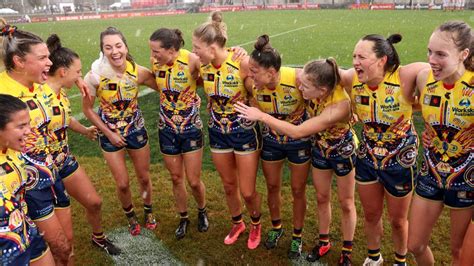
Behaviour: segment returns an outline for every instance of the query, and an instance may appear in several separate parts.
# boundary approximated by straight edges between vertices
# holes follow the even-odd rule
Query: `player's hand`
[[[422,133],[422,143],[424,148],[428,148],[432,147],[432,138],[428,132],[429,131],[425,130]]]
[[[244,104],[244,103],[239,102],[235,104],[234,103],[234,108],[239,114],[240,112],[239,117],[252,121],[261,121],[263,118],[264,113],[258,109],[254,107],[250,107]]]
[[[98,130],[97,129],[95,126],[89,126],[91,127],[86,127],[86,133],[84,134],[88,139],[93,140],[93,141],[97,139]]]
[[[231,51],[235,52],[234,53],[232,57],[232,60],[235,61],[239,61],[246,57],[248,55],[247,51],[243,48],[239,46],[234,46],[236,47],[231,47]]]
[[[112,132],[109,137],[108,135],[107,137],[112,144],[117,147],[123,147],[127,145],[126,140],[124,137],[119,134],[115,132]]]
[[[83,98],[89,98],[91,97],[89,89],[87,85],[83,79],[81,78],[79,78],[75,83],[77,87],[78,87]]]

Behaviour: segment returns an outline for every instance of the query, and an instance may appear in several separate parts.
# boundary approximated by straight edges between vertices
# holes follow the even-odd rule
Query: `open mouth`
[[[113,56],[111,57],[112,61],[116,63],[117,64],[121,64],[122,62],[122,56],[118,55],[117,56]]]
[[[47,80],[48,78],[48,74],[49,70],[49,69],[42,72],[41,73],[41,78],[43,82]]]
[[[431,69],[434,77],[439,77],[441,75],[442,71],[442,69],[436,66],[431,65]]]
[[[20,146],[22,149],[26,146],[26,142],[24,137],[23,137],[19,139],[18,138],[18,142]]]

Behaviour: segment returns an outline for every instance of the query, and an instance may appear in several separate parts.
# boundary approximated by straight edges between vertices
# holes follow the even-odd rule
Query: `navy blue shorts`
[[[415,193],[423,198],[435,201],[443,202],[447,207],[454,208],[469,208],[474,206],[474,163],[471,161],[464,172],[462,173],[453,180],[449,186],[446,183],[446,178],[443,178],[443,175],[439,173],[434,174],[434,169],[431,169],[426,161],[426,157],[425,156],[416,180]],[[440,177],[438,180],[437,176]]]
[[[416,135],[410,135],[402,142],[404,142],[403,146],[389,157],[375,157],[369,153],[366,144],[362,141],[357,151],[356,170],[356,181],[360,184],[369,184],[377,182],[381,183],[389,194],[395,197],[403,197],[412,192],[414,185],[414,179],[416,172],[416,160],[418,152],[418,140]]]
[[[2,254],[2,265],[6,266],[7,265],[30,265],[31,256],[32,250],[32,246],[29,246],[24,252],[17,256],[15,256],[11,254]]]
[[[76,159],[73,155],[69,154],[61,166],[59,167],[58,172],[58,179],[64,180],[66,179],[74,173],[79,168],[79,164]]]
[[[416,172],[416,165],[406,168],[386,169],[382,170],[378,169],[375,169],[373,165],[369,165],[366,161],[357,158],[356,163],[356,181],[360,184],[370,184],[378,182],[382,184],[388,193],[395,197],[403,197],[407,195],[412,192],[413,188],[414,176]]]
[[[355,166],[356,158],[356,138],[350,131],[344,138],[341,143],[338,144],[325,149],[315,140],[312,149],[312,166],[317,169],[326,170],[333,170],[337,176],[345,176],[350,173]]]
[[[31,251],[30,261],[34,261],[39,259],[45,254],[48,249],[48,247],[45,241],[42,236],[38,234],[39,235],[34,236],[30,246],[28,249],[32,250]],[[29,266],[29,261],[28,264]]]
[[[356,154],[354,153],[348,157],[338,156],[330,157],[326,157],[322,151],[317,147],[313,146],[312,151],[312,166],[317,169],[324,170],[334,170],[335,176],[345,176],[349,174],[355,167],[356,158]]]
[[[211,152],[216,153],[224,153],[233,152],[237,154],[244,154],[251,153],[260,149],[261,149],[261,135],[257,125],[255,127],[248,129],[238,129],[237,132],[223,133],[219,130],[210,127],[208,131],[209,131],[209,135]]]
[[[148,136],[147,131],[145,127],[142,128],[136,131],[125,137],[127,145],[123,147],[117,147],[113,145],[105,135],[101,134],[99,136],[99,142],[101,147],[103,151],[108,152],[115,152],[123,149],[124,148],[129,149],[133,149],[135,150],[140,149],[146,146],[148,142]]]
[[[53,191],[51,187],[49,187],[39,190],[27,190],[25,194],[25,200],[28,206],[28,214],[33,221],[40,221],[45,220],[52,216],[54,209],[55,198],[53,194]]]
[[[261,159],[265,161],[279,161],[284,160],[286,157],[290,163],[297,164],[303,164],[309,161],[311,157],[311,141],[295,141],[283,144],[276,141],[270,137],[264,137],[263,140],[263,144],[261,156]]]
[[[165,155],[177,155],[195,151],[200,149],[204,146],[203,135],[202,130],[197,129],[179,134],[165,128],[166,129],[159,130],[159,140],[160,148],[161,152]]]

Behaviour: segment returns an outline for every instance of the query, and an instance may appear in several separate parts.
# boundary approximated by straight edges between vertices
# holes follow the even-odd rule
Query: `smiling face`
[[[151,52],[151,57],[155,59],[160,65],[171,64],[177,52],[174,48],[172,48],[166,49],[162,47],[162,45],[161,41],[149,41],[149,45]]]
[[[264,87],[262,86],[267,86],[273,83],[276,74],[278,73],[273,67],[267,68],[260,66],[254,59],[250,58],[249,61],[249,72],[248,76],[253,80],[255,87],[260,88]]]
[[[304,73],[305,72],[301,72],[300,77],[300,84],[299,89],[302,93],[304,99],[307,100],[316,99],[320,100],[324,98],[328,90],[327,89],[323,87],[319,87],[315,86],[311,80],[309,79],[309,75]]]
[[[435,31],[430,38],[428,46],[428,61],[431,67],[435,80],[443,80],[448,83],[452,83],[458,79],[460,74],[464,71],[464,67],[463,62],[468,54],[468,49],[461,51],[457,48],[452,37],[452,33],[439,31]]]
[[[353,56],[353,66],[357,74],[359,81],[363,83],[368,83],[375,82],[384,76],[384,65],[387,57],[378,58],[373,50],[374,44],[372,41],[360,40],[356,45],[354,49]]]
[[[52,64],[49,58],[49,52],[46,43],[38,43],[40,44],[35,44],[30,47],[30,52],[26,53],[25,57],[14,56],[14,61],[16,66],[15,69],[19,70],[20,67],[25,74],[26,82],[30,84],[37,83],[41,84],[45,83],[48,77],[48,72]]]
[[[64,68],[64,76],[62,77],[63,87],[68,88],[72,88],[73,86],[80,77],[82,77],[82,65],[80,59],[76,58],[75,58],[72,63],[68,68]]]
[[[194,36],[192,38],[192,48],[193,46],[192,52],[198,56],[201,63],[201,64],[205,65],[211,63],[211,62],[214,58],[214,57],[211,46],[213,46],[206,43],[202,41],[198,38]]]
[[[3,129],[0,129],[0,147],[3,149],[7,148],[12,149],[17,151],[21,151],[26,145],[25,140],[26,136],[30,133],[30,122],[29,111],[26,109],[24,109],[11,114],[10,120]]]
[[[128,54],[128,49],[124,42],[118,34],[111,35],[105,35],[102,40],[103,45],[102,46],[102,51],[104,55],[108,60],[112,66],[119,69],[126,66],[126,58]]]

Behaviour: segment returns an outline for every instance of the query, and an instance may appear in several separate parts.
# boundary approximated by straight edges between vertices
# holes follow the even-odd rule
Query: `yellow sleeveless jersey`
[[[121,78],[116,77],[111,79],[100,77],[100,82],[96,94],[99,100],[99,115],[104,123],[112,130],[124,136],[127,136],[136,130],[141,129],[144,125],[143,117],[138,106],[138,70],[137,65],[127,61],[127,66]]]
[[[336,148],[339,144],[343,142],[347,134],[351,131],[352,135],[356,138],[354,132],[353,132],[351,123],[349,122],[340,122],[325,130],[315,134],[314,136],[316,144],[320,147],[325,150],[333,148]],[[314,99],[307,102],[307,110],[311,118],[320,115],[324,109],[331,105],[338,103],[342,101],[350,100],[350,97],[346,91],[341,85],[337,85],[332,94],[328,96],[325,100],[321,101]]]
[[[430,72],[427,83],[420,96],[420,102],[422,109],[422,113],[426,129],[432,137],[432,146],[425,151],[425,155],[428,165],[433,171],[440,183],[449,187],[451,182],[458,176],[462,174],[466,171],[474,171],[471,163],[474,157],[474,72],[466,70],[462,77],[451,87],[445,86],[442,81],[436,81],[433,77],[432,72]],[[473,172],[463,175],[469,179],[465,181],[474,187]],[[440,175],[440,173],[447,177],[444,183]]]
[[[386,162],[396,154],[404,145],[404,140],[410,135],[417,135],[412,124],[412,105],[403,98],[398,68],[395,72],[386,74],[383,80],[378,87],[374,89],[359,81],[355,74],[352,85],[352,101],[355,106],[355,111],[359,119],[364,125],[362,136],[369,154],[374,157],[381,158]]]
[[[156,62],[153,63],[152,70],[156,78],[156,82],[160,91],[160,128],[167,127],[177,133],[181,133],[193,128],[193,127],[202,128],[202,124],[199,118],[200,99],[196,92],[196,80],[192,77],[189,66],[189,51],[184,49],[179,49],[179,55],[172,65],[160,65]]]
[[[0,193],[1,197],[0,206],[0,244],[2,251],[2,261],[10,256],[17,256],[24,252],[30,244],[32,233],[37,234],[31,230],[37,230],[34,224],[27,215],[28,209],[24,198],[27,179],[27,175],[25,169],[25,164],[21,157],[20,153],[9,149],[0,151]]]
[[[44,84],[43,87],[44,89],[50,96],[52,108],[52,117],[50,123],[50,132],[49,146],[53,155],[53,160],[57,166],[61,165],[64,161],[69,153],[69,150],[67,134],[67,130],[69,126],[72,113],[69,100],[65,91],[65,89],[61,89],[59,93],[57,94],[50,88],[48,84]]]
[[[297,87],[296,82],[296,69],[287,67],[281,67],[280,72],[280,80],[278,84],[275,88],[269,88],[265,86],[261,88],[253,87],[254,96],[257,101],[260,110],[271,115],[276,118],[297,125],[301,124],[305,119],[305,102],[301,93]],[[263,137],[267,136],[281,143],[285,143],[294,141],[293,139],[285,135],[278,134],[278,133],[264,124]]]
[[[50,135],[49,125],[52,118],[52,109],[50,96],[41,86],[36,84],[33,88],[28,88],[14,80],[5,71],[0,74],[0,93],[4,94],[8,94],[18,98],[27,104],[29,109],[31,132],[26,138],[26,147],[22,152],[25,158],[32,163],[43,166],[51,166],[53,163],[49,145],[49,133]]]
[[[247,92],[244,86],[244,82],[240,76],[240,62],[234,61],[232,59],[233,52],[229,51],[228,56],[221,66],[216,67],[211,64],[203,65],[200,68],[200,74],[203,80],[204,85],[204,89],[210,101],[210,112],[209,127],[219,130],[223,133],[235,132],[237,130],[242,127],[253,127],[254,123],[248,123],[248,125],[238,117],[237,113],[234,109],[233,105],[238,102],[248,103]]]

